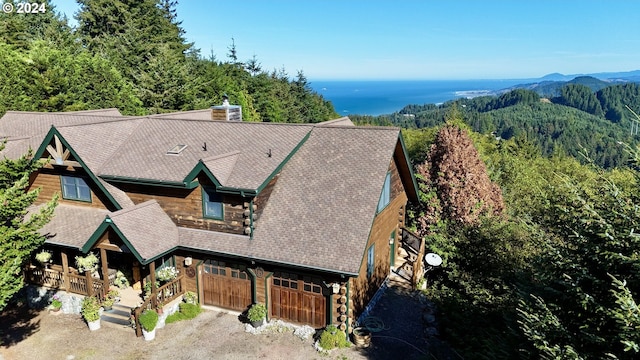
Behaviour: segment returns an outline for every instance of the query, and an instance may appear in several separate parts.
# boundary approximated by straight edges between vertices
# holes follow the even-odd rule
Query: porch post
[[[87,270],[85,272],[86,283],[87,285],[87,292],[89,297],[93,296],[94,289],[93,286],[93,281],[91,273],[91,271]]]
[[[100,253],[102,269],[103,278],[104,294],[108,293],[110,284],[108,271],[107,254],[106,250],[104,248],[100,248]]]
[[[66,291],[69,291],[70,286],[69,273],[68,259],[65,248],[64,250],[63,248],[61,251],[61,256],[63,271],[63,275],[62,273],[63,279],[63,286]]]
[[[158,292],[156,285],[156,273],[155,262],[152,261],[149,265],[150,274],[151,288],[151,302],[153,309],[157,309],[157,290]]]

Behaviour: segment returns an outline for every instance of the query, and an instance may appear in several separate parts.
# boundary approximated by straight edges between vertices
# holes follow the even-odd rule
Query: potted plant
[[[161,282],[164,283],[171,281],[177,278],[178,274],[178,270],[175,267],[171,266],[166,266],[156,271],[156,279]]]
[[[51,301],[50,304],[50,308],[52,312],[59,312],[62,306],[62,302],[58,296],[57,294],[53,296]]]
[[[265,318],[266,320],[267,310],[264,304],[258,303],[257,304],[253,304],[250,308],[247,313],[247,317],[250,322],[252,326],[256,328],[264,324]]]
[[[81,309],[82,317],[86,320],[90,330],[92,331],[100,329],[100,303],[96,297],[85,297],[82,303]]]
[[[75,257],[76,263],[77,268],[79,273],[83,273],[86,271],[90,271],[93,277],[97,273],[98,265],[98,257],[93,253],[89,253],[86,257],[77,256]]]
[[[116,301],[119,296],[119,292],[115,289],[113,289],[108,292],[103,300],[102,305],[103,309],[106,311],[111,310],[113,305]]]
[[[155,337],[155,332],[159,317],[157,312],[153,310],[147,309],[140,316],[139,321],[142,328],[143,335],[146,341],[152,341]]]
[[[52,255],[51,252],[43,250],[35,255],[35,259],[39,262],[44,266],[47,266],[51,260]]]
[[[191,291],[188,291],[184,294],[183,299],[183,300],[185,303],[192,304],[194,305],[198,303],[198,296],[195,292]]]

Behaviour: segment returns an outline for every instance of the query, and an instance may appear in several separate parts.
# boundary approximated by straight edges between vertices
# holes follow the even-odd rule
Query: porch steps
[[[101,323],[107,323],[127,327],[131,327],[131,309],[133,308],[115,303],[110,311],[103,311],[101,318]]]

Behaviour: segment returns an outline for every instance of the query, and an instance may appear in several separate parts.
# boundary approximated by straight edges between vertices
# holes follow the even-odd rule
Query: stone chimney
[[[236,105],[229,105],[228,97],[225,93],[223,96],[223,101],[222,105],[216,106],[211,106],[211,119],[215,121],[229,121],[238,122],[242,121],[242,116],[241,107]]]

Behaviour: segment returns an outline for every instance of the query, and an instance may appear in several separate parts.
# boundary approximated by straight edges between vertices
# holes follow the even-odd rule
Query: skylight
[[[181,153],[187,146],[188,145],[181,144],[177,144],[179,145],[175,145],[174,147],[167,151],[167,154],[173,155],[177,155]]]

